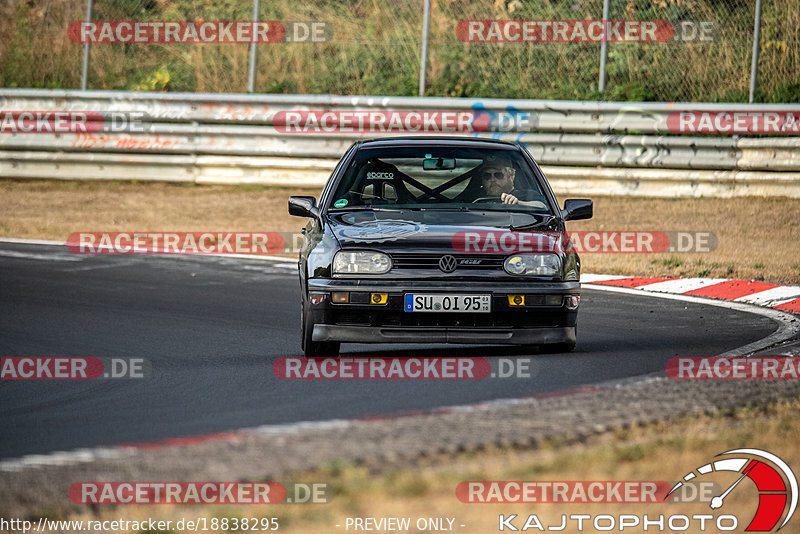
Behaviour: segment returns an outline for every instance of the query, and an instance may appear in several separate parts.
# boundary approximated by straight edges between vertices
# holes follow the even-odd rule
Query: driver
[[[499,197],[503,204],[512,204],[533,205],[538,203],[520,200],[526,196],[524,191],[521,191],[515,188],[515,171],[509,160],[502,158],[487,158],[480,172],[481,182],[481,197]]]

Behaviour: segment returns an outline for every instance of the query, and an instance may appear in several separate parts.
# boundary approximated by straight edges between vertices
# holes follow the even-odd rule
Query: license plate
[[[491,295],[483,294],[405,294],[404,309],[407,312],[433,312],[438,313],[447,312],[462,313],[466,312],[481,313],[487,313],[491,312]]]

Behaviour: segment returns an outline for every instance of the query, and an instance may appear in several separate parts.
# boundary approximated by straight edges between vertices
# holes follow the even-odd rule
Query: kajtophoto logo
[[[705,477],[713,478],[715,473],[729,472],[742,474],[723,493],[713,498],[710,503],[711,510],[721,509],[727,497],[748,477],[755,485],[758,492],[758,505],[755,515],[745,530],[747,532],[776,532],[782,529],[792,517],[798,505],[798,483],[796,477],[786,462],[772,453],[757,449],[744,448],[731,450],[717,456],[735,456],[714,461],[698,467],[683,477],[683,481],[677,483],[667,494],[667,498],[685,483]],[[782,517],[783,521],[777,526]]]
[[[744,508],[741,503],[751,494],[757,494],[756,509],[744,532],[776,532],[781,530],[793,516],[798,504],[798,481],[785,461],[773,454],[759,449],[743,448],[720,453],[716,459],[689,472],[667,492],[656,492],[665,495],[662,501],[672,503],[693,503],[704,506],[708,505],[713,513],[645,514],[634,513],[612,514],[562,514],[554,523],[536,513],[521,518],[516,514],[498,514],[498,531],[562,531],[569,527],[577,532],[592,531],[628,532],[632,529],[649,532],[724,532],[739,531],[740,514]],[[498,485],[469,481],[457,487],[457,495],[462,502],[574,502],[586,504],[591,502],[650,503],[653,493],[665,485],[656,482],[634,482],[622,487],[608,486],[608,492],[604,495],[596,481],[581,483],[530,483],[513,481]],[[723,509],[725,501],[738,487],[736,513]],[[560,489],[559,498],[553,498],[555,487]],[[753,484],[742,484],[746,477]]]

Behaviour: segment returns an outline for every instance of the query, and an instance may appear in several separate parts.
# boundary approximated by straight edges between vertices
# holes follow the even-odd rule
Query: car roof
[[[357,144],[364,148],[396,146],[412,146],[423,145],[434,146],[438,145],[447,146],[467,146],[476,148],[480,147],[496,149],[519,150],[519,144],[517,143],[498,139],[470,137],[442,136],[399,136],[395,137],[387,137],[377,138],[359,141]]]

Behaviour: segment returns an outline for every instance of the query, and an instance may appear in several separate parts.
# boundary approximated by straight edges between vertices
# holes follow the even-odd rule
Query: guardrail
[[[620,103],[518,100],[387,97],[348,97],[305,95],[236,95],[0,89],[0,111],[88,111],[107,117],[110,113],[137,112],[146,114],[142,133],[14,133],[4,130],[0,135],[0,176],[28,178],[165,180],[204,183],[258,183],[289,186],[322,185],[342,153],[355,139],[380,136],[375,133],[288,133],[275,118],[288,111],[380,111],[384,112],[465,111],[484,118],[489,130],[454,134],[518,140],[525,144],[544,169],[557,192],[567,194],[605,194],[659,196],[732,196],[759,195],[800,197],[800,137],[746,137],[674,134],[677,111],[742,113],[794,113],[800,120],[800,105]],[[511,131],[503,131],[502,116],[518,118]]]

